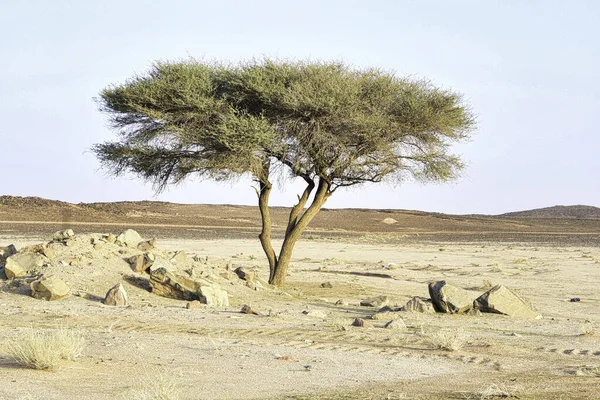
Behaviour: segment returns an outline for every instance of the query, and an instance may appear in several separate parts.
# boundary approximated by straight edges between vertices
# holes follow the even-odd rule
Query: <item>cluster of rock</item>
[[[68,295],[70,291],[69,285],[56,276],[47,273],[48,265],[71,265],[76,261],[62,257],[58,260],[57,254],[63,254],[63,248],[74,246],[77,240],[87,242],[88,248],[100,250],[108,247],[107,253],[115,255],[137,253],[127,259],[134,272],[148,275],[151,291],[157,295],[182,300],[195,301],[212,306],[229,306],[228,293],[219,284],[205,276],[201,277],[194,276],[195,269],[191,268],[184,270],[193,263],[183,251],[173,253],[157,250],[155,240],[144,240],[136,231],[129,229],[116,236],[112,234],[101,235],[97,234],[93,237],[76,237],[73,231],[69,229],[54,233],[51,241],[17,250],[15,246],[0,247],[0,278],[28,282],[32,297],[48,300],[58,300]],[[123,285],[119,282],[107,291],[103,304],[117,306],[124,306],[128,304],[128,297]],[[78,258],[100,258],[100,253],[96,255],[85,252]]]
[[[502,285],[497,285],[481,294],[453,286],[443,281],[436,281],[428,285],[429,293],[431,298],[426,298],[415,296],[402,307],[396,309],[386,306],[389,299],[385,296],[379,296],[361,301],[360,306],[382,307],[379,313],[373,315],[371,319],[380,319],[389,318],[396,311],[401,311],[427,313],[444,313],[459,314],[485,312],[524,318],[541,318],[540,314],[532,308],[530,304],[512,290]]]

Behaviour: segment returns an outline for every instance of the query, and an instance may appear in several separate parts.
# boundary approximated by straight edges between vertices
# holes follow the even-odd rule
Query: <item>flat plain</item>
[[[203,261],[195,267],[221,277],[238,265],[257,272],[264,279],[269,272],[257,238],[260,222],[257,207],[218,205],[182,205],[153,202],[70,204],[41,199],[2,196],[0,200],[0,246],[15,244],[17,248],[48,241],[56,230],[71,228],[81,240],[67,256],[75,262],[53,262],[52,271],[70,285],[71,295],[61,300],[48,302],[32,298],[25,287],[10,280],[0,280],[0,399],[77,399],[152,398],[148,391],[170,390],[173,399],[487,399],[498,398],[543,399],[600,399],[600,297],[598,290],[600,263],[600,219],[591,214],[569,219],[569,215],[504,216],[459,216],[395,210],[322,210],[296,246],[285,288],[262,287],[255,290],[236,277],[222,278],[218,283],[229,292],[230,307],[186,309],[186,301],[163,298],[148,291],[147,278],[132,271],[125,262],[108,262],[112,249],[85,248],[96,233],[116,233],[131,227],[147,239],[156,238],[158,247],[166,251],[184,250],[188,256]],[[499,283],[525,296],[544,318],[524,319],[486,313],[469,315],[397,312],[407,329],[383,329],[386,320],[369,319],[379,308],[360,306],[361,300],[385,294],[392,308],[402,306],[414,296],[429,297],[427,283],[440,279],[478,294]],[[87,342],[81,357],[52,372],[22,368],[7,354],[7,344],[25,328],[82,330]],[[121,281],[130,297],[128,307],[112,307],[101,304],[107,289]],[[280,242],[288,209],[274,208],[274,242]],[[354,318],[364,318],[372,327],[352,327]],[[244,304],[250,305],[259,315],[239,313]],[[83,255],[74,258],[75,249]]]

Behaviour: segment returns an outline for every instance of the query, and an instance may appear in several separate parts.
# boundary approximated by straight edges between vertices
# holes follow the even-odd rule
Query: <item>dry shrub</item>
[[[165,371],[160,371],[154,374],[147,374],[138,385],[128,391],[122,398],[129,400],[178,400],[183,398],[179,388],[179,381],[173,375],[168,373]]]
[[[41,370],[56,370],[63,360],[75,360],[82,352],[85,346],[85,339],[82,332],[63,329],[45,330],[38,330],[31,328],[20,330],[18,335],[12,338],[8,343],[8,352],[18,364],[22,365],[29,368]]]
[[[426,335],[430,343],[434,348],[447,351],[458,351],[465,345],[467,338],[465,334],[457,330],[440,330],[435,332],[432,332]]]

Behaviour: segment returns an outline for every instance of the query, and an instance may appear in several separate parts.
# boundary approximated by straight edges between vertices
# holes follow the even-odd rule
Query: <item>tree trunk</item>
[[[271,284],[280,287],[284,285],[288,267],[291,259],[294,246],[299,238],[310,222],[320,210],[325,203],[330,194],[329,191],[330,185],[320,178],[318,189],[312,202],[300,218],[299,212],[306,202],[314,184],[308,186],[304,194],[300,199],[298,204],[292,209],[284,240],[280,250],[279,257],[276,258],[275,266],[271,270],[269,282]]]
[[[271,243],[271,220],[269,208],[268,206],[269,198],[272,187],[271,183],[267,181],[268,182],[260,182],[259,201],[259,209],[261,214],[262,230],[259,236],[260,241],[268,261],[269,262],[270,272],[269,283],[273,278],[273,276],[276,269],[277,261],[276,255]]]

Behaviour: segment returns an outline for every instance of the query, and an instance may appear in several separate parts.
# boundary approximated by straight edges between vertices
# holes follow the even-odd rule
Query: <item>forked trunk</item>
[[[283,243],[278,258],[270,245],[270,239],[267,247],[262,240],[266,239],[265,232],[270,233],[270,217],[266,220],[264,215],[268,216],[268,209],[266,213],[261,210],[263,229],[260,236],[263,247],[269,261],[270,269],[269,283],[279,287],[283,286],[295,244],[311,221],[320,210],[325,203],[330,194],[329,189],[330,185],[321,179],[318,187],[311,205],[301,214],[311,192],[314,187],[314,183],[310,182],[296,206],[292,208]],[[269,227],[265,231],[265,225],[268,221]]]

